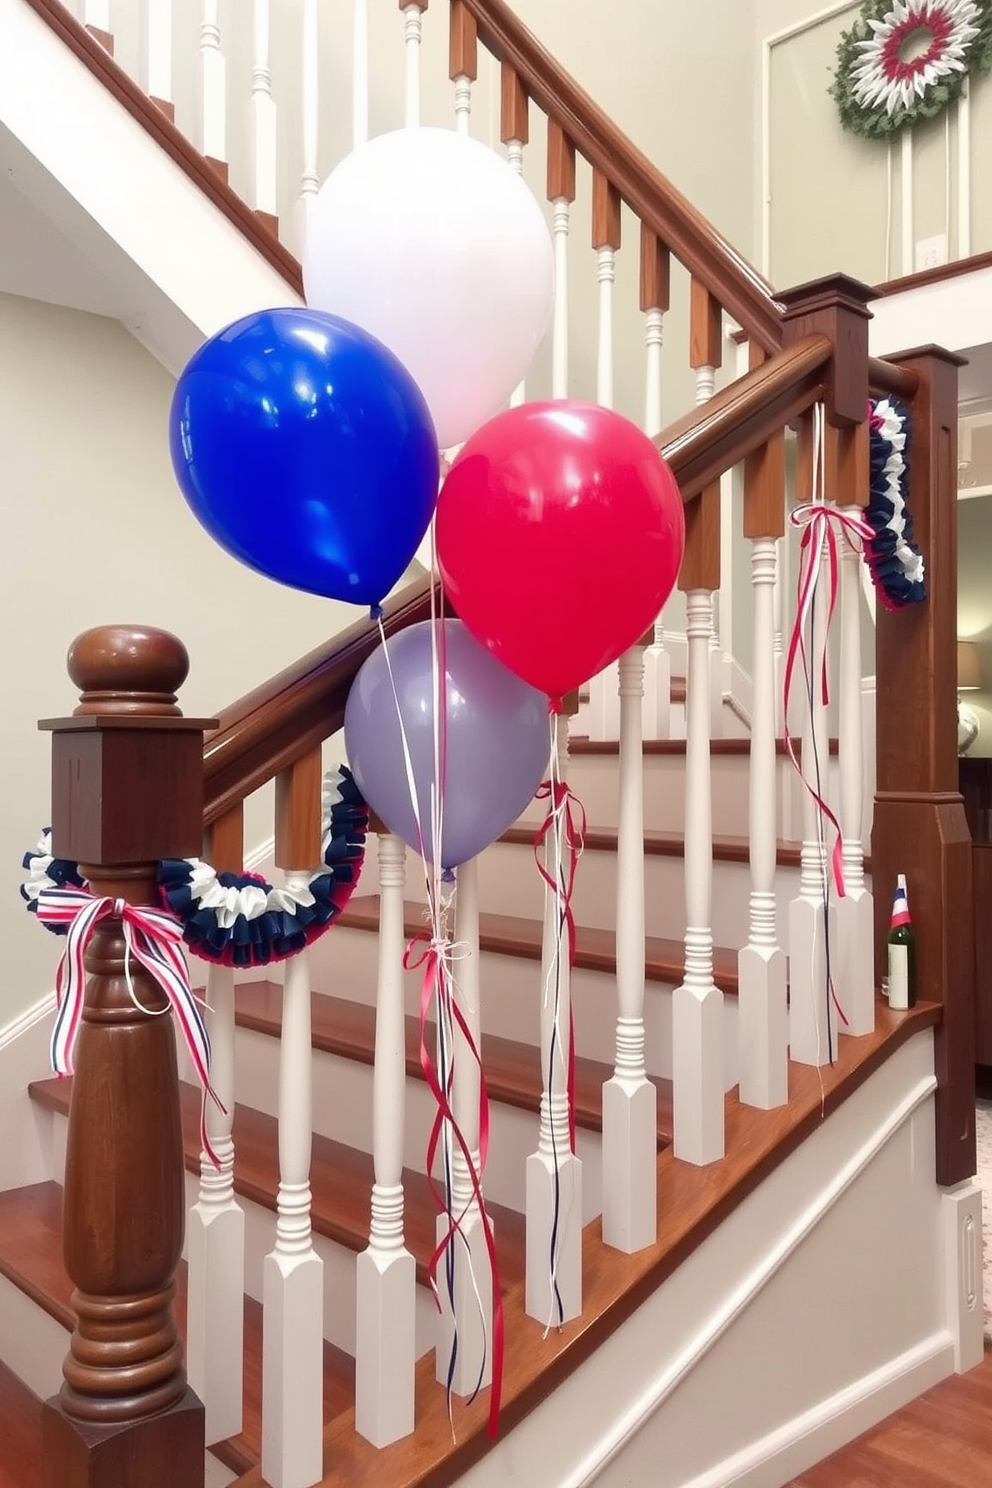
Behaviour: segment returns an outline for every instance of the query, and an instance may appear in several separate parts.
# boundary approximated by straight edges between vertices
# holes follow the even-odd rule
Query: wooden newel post
[[[125,1483],[157,1488],[204,1483],[204,1409],[188,1385],[172,1304],[184,1230],[184,1165],[174,1029],[163,992],[132,956],[127,969],[120,918],[100,921],[86,954],[87,988],[76,1046],[64,1188],[63,1247],[76,1318],[61,1391],[44,1408],[43,1488],[112,1488]],[[40,724],[53,734],[52,826],[54,855],[78,862],[94,894],[137,904],[157,904],[156,865],[161,858],[197,855],[202,839],[202,742],[207,720],[183,719],[174,694],[189,670],[183,644],[166,632],[132,627],[106,627],[84,633],[71,648],[67,667],[82,696],[73,716]]]

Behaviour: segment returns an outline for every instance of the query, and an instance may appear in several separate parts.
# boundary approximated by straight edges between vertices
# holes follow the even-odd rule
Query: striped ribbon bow
[[[73,1073],[73,1052],[83,1012],[85,995],[84,954],[99,921],[112,916],[121,920],[125,944],[125,975],[131,1000],[140,1011],[150,1013],[136,994],[130,972],[130,961],[133,956],[163,990],[169,1007],[175,1014],[202,1086],[201,1145],[215,1167],[220,1166],[206,1130],[206,1096],[224,1109],[210,1084],[210,1038],[191,989],[185,958],[181,950],[182,930],[179,921],[166,912],[147,906],[135,906],[121,899],[95,896],[80,888],[48,888],[39,892],[36,917],[44,923],[67,926],[65,946],[56,975],[57,1016],[51,1042],[51,1065],[58,1075],[67,1076]]]
[[[812,707],[815,679],[809,677],[804,635],[807,623],[811,619],[817,591],[822,557],[826,558],[829,591],[826,627],[828,631],[835,610],[839,584],[839,541],[843,538],[853,549],[858,550],[857,539],[872,540],[874,530],[862,519],[821,502],[813,502],[795,508],[790,514],[790,524],[802,530],[796,616],[788,648],[784,681],[785,744],[793,764],[821,814],[832,826],[835,836],[831,859],[831,868],[838,896],[845,897],[841,826],[820,791],[803,772],[788,722],[793,673],[797,658],[801,655],[809,682],[808,691]],[[824,706],[829,702],[827,652],[824,646],[820,683],[821,699]]]

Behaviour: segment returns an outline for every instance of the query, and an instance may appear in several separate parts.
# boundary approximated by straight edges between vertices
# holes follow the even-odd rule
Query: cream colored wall
[[[73,636],[94,624],[141,621],[178,632],[191,653],[191,674],[179,700],[189,715],[208,716],[355,619],[356,610],[285,589],[250,572],[221,551],[195,522],[175,486],[166,443],[172,381],[121,327],[110,320],[0,295],[0,447],[3,464],[3,528],[0,537],[0,629],[5,638],[4,788],[0,795],[0,933],[7,957],[0,989],[0,1029],[51,989],[57,949],[55,939],[30,922],[19,898],[20,858],[50,819],[49,740],[36,730],[36,719],[70,713],[77,698],[63,666]],[[272,818],[256,815],[247,833],[250,844],[267,836]]]
[[[978,715],[981,731],[978,739],[968,754],[975,756],[992,757],[992,585],[989,581],[989,566],[992,555],[992,497],[983,497],[959,501],[958,508],[958,633],[963,638],[978,641],[982,691],[962,694],[963,699]]]
[[[837,43],[856,18],[859,6],[854,2],[831,14],[833,7],[806,0],[755,0],[756,48],[760,58],[767,40],[783,30],[810,23],[795,35],[774,44],[768,58],[770,279],[780,289],[840,269],[873,285],[904,273],[901,249],[903,192],[901,146],[898,140],[892,151],[892,213],[888,226],[888,148],[883,142],[862,140],[842,130],[829,88],[834,78]],[[970,170],[972,213],[971,245],[964,249],[957,237],[957,117],[955,108],[912,132],[912,243],[947,232],[950,258],[992,248],[992,194],[982,162],[992,144],[992,78],[972,81]],[[760,262],[760,236],[754,247]],[[755,198],[761,200],[760,174]],[[950,150],[950,178],[945,165]]]

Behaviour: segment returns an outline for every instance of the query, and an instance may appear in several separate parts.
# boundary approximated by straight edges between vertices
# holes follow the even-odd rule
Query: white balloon
[[[441,128],[414,128],[379,136],[344,159],[324,182],[310,211],[304,260],[304,283],[308,305],[356,323],[386,344],[408,368],[427,400],[442,449],[462,442],[502,407],[525,374],[549,325],[554,295],[553,247],[543,213],[533,194],[508,163],[482,143]]]

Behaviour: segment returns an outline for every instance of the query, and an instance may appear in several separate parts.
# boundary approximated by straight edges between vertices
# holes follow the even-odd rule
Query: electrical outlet
[[[918,240],[915,245],[915,270],[919,271],[937,267],[947,263],[947,234],[939,234],[926,239]]]

